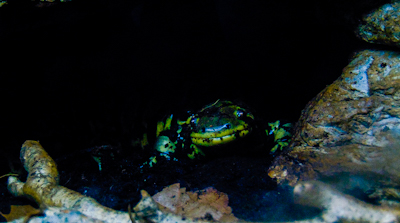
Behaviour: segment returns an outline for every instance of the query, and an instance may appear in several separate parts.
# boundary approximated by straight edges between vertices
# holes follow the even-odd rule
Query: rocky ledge
[[[396,156],[400,155],[400,152],[395,150],[392,144],[396,142],[400,131],[400,56],[398,52],[365,50],[356,54],[350,64],[344,69],[342,74],[334,83],[327,87],[312,100],[308,104],[302,112],[301,116],[296,126],[296,132],[289,147],[282,155],[276,158],[269,171],[269,175],[281,183],[286,182],[293,185],[300,180],[318,179],[323,176],[330,175],[341,172],[359,173],[369,171],[381,174],[389,174],[394,180],[399,180],[397,175],[398,171]]]

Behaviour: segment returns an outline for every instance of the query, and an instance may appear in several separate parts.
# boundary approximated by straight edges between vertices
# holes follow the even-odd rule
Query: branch
[[[310,206],[318,208],[322,210],[321,215],[313,219],[307,220],[305,222],[324,222],[343,222],[341,221],[350,222],[399,222],[399,211],[394,210],[366,203],[351,196],[342,193],[324,183],[316,181],[309,181],[307,182],[301,182],[296,185],[294,189],[294,198],[295,202],[306,206]]]
[[[8,184],[9,191],[15,196],[24,196],[32,199],[42,207],[61,207],[78,211],[89,217],[109,222],[131,222],[128,213],[117,211],[101,205],[95,199],[82,195],[79,193],[62,186],[58,186],[59,177],[55,162],[47,153],[37,141],[27,140],[22,146],[20,157],[21,161],[24,165],[24,167],[28,173],[28,180],[24,183],[20,181],[15,177],[9,177]]]

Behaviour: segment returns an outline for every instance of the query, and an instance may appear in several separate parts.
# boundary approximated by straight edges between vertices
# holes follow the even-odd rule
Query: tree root
[[[20,159],[28,173],[28,177],[25,183],[22,182],[17,178],[11,175],[8,180],[8,190],[15,196],[23,196],[31,199],[38,203],[45,216],[32,217],[29,222],[35,218],[36,220],[31,222],[119,222],[117,223],[140,222],[198,222],[198,219],[191,219],[160,211],[157,204],[146,191],[141,190],[142,199],[133,210],[133,213],[117,211],[101,205],[94,199],[86,196],[62,186],[58,185],[59,181],[59,175],[54,161],[37,141],[28,140],[23,145],[21,150]],[[52,220],[48,218],[55,215],[60,216]]]

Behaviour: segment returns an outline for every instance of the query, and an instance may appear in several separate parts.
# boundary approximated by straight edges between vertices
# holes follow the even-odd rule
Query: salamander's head
[[[246,109],[234,104],[229,101],[219,101],[205,107],[190,118],[190,122],[192,126],[191,139],[193,144],[201,146],[213,146],[228,143],[245,136],[251,132],[251,123],[254,119],[254,116]]]

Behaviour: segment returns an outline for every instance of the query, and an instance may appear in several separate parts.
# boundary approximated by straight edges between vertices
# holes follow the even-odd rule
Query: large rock
[[[278,157],[274,161],[269,170],[269,176],[276,178],[279,183],[286,182],[293,185],[300,180],[309,180],[331,175],[341,172],[355,173],[368,172],[385,175],[397,182],[400,178],[400,146],[393,145],[399,141],[400,127],[400,53],[396,52],[364,50],[356,54],[351,62],[343,71],[342,75],[334,83],[327,87],[308,103],[295,127],[295,132],[290,146]]]
[[[367,15],[363,19],[363,24],[358,27],[357,33],[360,38],[368,42],[373,43],[377,43],[381,44],[392,45],[400,47],[400,1],[392,4],[386,4],[374,11]]]

